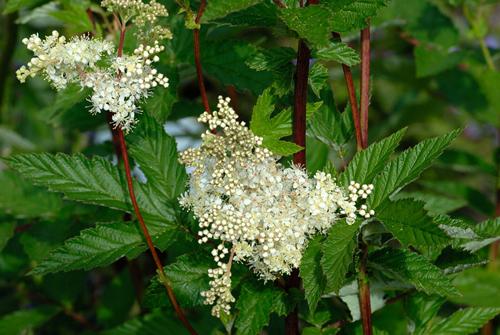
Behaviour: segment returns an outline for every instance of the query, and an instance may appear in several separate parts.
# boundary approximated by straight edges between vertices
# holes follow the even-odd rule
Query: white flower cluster
[[[118,13],[122,19],[122,23],[125,24],[130,20],[139,28],[137,32],[139,39],[155,39],[159,40],[173,37],[169,29],[158,24],[157,22],[159,18],[168,16],[168,12],[164,5],[154,0],[145,3],[141,0],[101,0],[101,6],[105,8],[110,12]]]
[[[165,49],[156,40],[153,46],[140,45],[135,51],[133,55],[124,55],[120,57],[111,56],[114,52],[114,47],[110,42],[86,37],[76,37],[68,41],[56,31],[42,40],[36,34],[23,41],[35,55],[28,64],[17,71],[17,77],[23,83],[28,76],[32,77],[42,72],[46,79],[58,90],[66,88],[68,84],[73,83],[79,84],[83,88],[88,87],[94,90],[90,99],[92,103],[91,113],[99,113],[104,110],[112,113],[114,125],[127,132],[136,124],[135,114],[139,112],[138,104],[140,100],[148,97],[150,90],[158,85],[168,88],[168,79],[152,67],[153,63],[159,61],[158,53]]]
[[[263,280],[273,280],[279,275],[288,274],[300,265],[303,252],[311,235],[326,232],[334,223],[343,218],[351,225],[357,217],[368,218],[375,214],[364,205],[358,209],[357,201],[366,198],[371,192],[374,186],[351,183],[348,190],[341,188],[329,174],[318,172],[310,179],[305,170],[297,166],[283,167],[268,149],[262,147],[262,138],[256,136],[238,120],[235,112],[229,105],[229,99],[219,97],[218,110],[211,114],[203,113],[198,120],[208,124],[209,130],[201,136],[203,140],[200,148],[187,150],[181,154],[180,161],[193,168],[188,191],[180,198],[181,206],[192,210],[199,223],[199,242],[203,243],[211,239],[220,240],[232,246],[235,261],[246,262]],[[212,311],[215,316],[222,310],[227,312],[231,301],[229,277],[223,259],[227,253],[221,253],[219,247],[212,252],[218,268],[211,270],[211,289],[204,293],[207,305],[215,303]],[[217,129],[221,132],[216,135],[211,133]]]

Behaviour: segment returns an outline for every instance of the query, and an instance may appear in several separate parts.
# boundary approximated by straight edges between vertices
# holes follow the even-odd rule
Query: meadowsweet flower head
[[[203,112],[198,121],[208,124],[209,129],[202,137],[201,147],[183,152],[180,157],[181,162],[193,168],[188,191],[180,198],[181,206],[192,210],[200,223],[199,242],[203,243],[212,239],[222,241],[222,245],[229,244],[234,252],[234,261],[245,262],[264,280],[272,280],[281,275],[288,274],[300,265],[301,258],[308,241],[313,234],[326,232],[332,225],[344,218],[350,225],[358,218],[370,218],[374,213],[365,207],[358,208],[357,202],[370,194],[373,186],[354,183],[346,190],[336,184],[332,176],[320,171],[310,179],[305,170],[298,166],[285,167],[277,162],[278,158],[262,146],[262,138],[256,136],[238,119],[227,98],[219,97],[218,110],[211,114]],[[212,311],[217,317],[223,311],[228,312],[230,288],[224,257],[217,249],[212,252],[218,268],[211,271],[218,274],[210,281],[211,289],[204,294],[206,304],[215,304]],[[218,135],[213,134],[214,129],[219,131]]]
[[[93,89],[89,100],[92,104],[91,113],[108,112],[112,113],[113,124],[126,132],[130,131],[136,122],[136,114],[141,112],[138,106],[140,101],[148,97],[152,89],[157,86],[169,87],[169,82],[167,77],[157,71],[153,66],[159,59],[158,54],[164,50],[157,40],[151,45],[140,45],[133,54],[116,57],[114,47],[111,42],[91,38],[87,36],[75,37],[68,41],[56,31],[42,41],[36,34],[23,41],[35,55],[27,65],[20,68],[17,72],[17,77],[21,82],[25,82],[26,78],[41,74],[53,86],[58,90],[66,88],[68,84],[76,84]]]

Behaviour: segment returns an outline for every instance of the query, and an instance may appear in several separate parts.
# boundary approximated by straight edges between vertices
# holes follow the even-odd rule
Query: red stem
[[[362,149],[366,149],[368,145],[368,114],[370,95],[369,88],[370,90],[370,26],[369,22],[367,27],[361,31],[361,68],[360,95],[361,93],[360,106],[361,133],[362,145]],[[369,280],[367,270],[368,247],[362,240],[360,243],[361,257],[359,265],[358,283],[359,287],[359,299],[362,323],[363,331],[363,335],[372,335],[371,308]]]
[[[352,116],[355,129],[356,140],[357,150],[358,151],[362,150],[362,138],[361,131],[360,118],[357,100],[351,69],[348,65],[342,64],[343,71],[348,93],[349,100],[351,107]],[[333,37],[341,41],[341,37],[339,33],[334,32]]]
[[[306,168],[306,113],[309,67],[311,52],[305,41],[301,39],[298,44],[297,61],[295,77],[294,99],[293,122],[292,126],[293,130],[293,137],[294,143],[303,147],[304,149],[293,155],[293,162],[301,167]],[[299,335],[299,320],[297,306],[293,311],[288,314],[285,319],[285,335]],[[298,270],[294,269],[286,282],[286,286],[287,290],[292,289],[300,289],[301,283]],[[306,5],[313,4],[317,4],[320,0],[309,0]]]
[[[286,5],[280,0],[273,0],[273,1],[278,7],[282,8],[286,8]]]
[[[361,43],[361,59],[360,102],[360,109],[361,131],[362,147],[366,148],[368,144],[368,114],[370,98],[370,26],[368,22],[368,26],[362,30],[360,35]]]
[[[199,28],[193,30],[194,48],[194,57],[197,75],[197,79],[201,97],[206,112],[211,113],[209,104],[205,85],[203,76],[201,60],[200,51],[200,35],[199,37],[200,32]],[[206,7],[206,0],[202,0],[195,19],[195,23],[199,25],[204,12]]]
[[[119,127],[113,130],[113,139],[118,141],[122,160],[123,160],[126,177],[127,185],[131,202],[142,232],[152,256],[162,283],[166,289],[167,295],[174,309],[177,316],[191,335],[197,335],[197,333],[191,325],[185,316],[177,301],[174,293],[167,281],[167,278],[162,264],[158,254],[155,248],[147,227],[140,211],[135,195],[129,160],[126,143],[122,129]],[[120,31],[120,37],[118,49],[118,57],[122,57],[126,28],[122,23]]]

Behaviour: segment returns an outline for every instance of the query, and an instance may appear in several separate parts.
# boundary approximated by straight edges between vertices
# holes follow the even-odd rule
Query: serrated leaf
[[[374,190],[368,199],[367,204],[370,209],[375,209],[392,194],[408,184],[418,177],[422,171],[429,167],[434,159],[438,157],[449,144],[460,134],[460,130],[456,130],[442,136],[422,141],[414,147],[405,151],[396,158],[388,163],[380,174],[374,180]]]
[[[344,220],[332,226],[328,233],[328,236],[323,244],[322,250],[323,254],[321,261],[323,272],[327,279],[326,290],[331,291],[338,292],[345,282],[345,277],[351,263],[352,263],[354,251],[357,244],[357,234],[360,224],[360,220],[351,225],[347,225]]]
[[[331,18],[330,27],[331,31],[344,32],[355,30],[359,30],[363,28],[367,25],[367,19],[377,13],[377,11],[386,5],[387,0],[336,0],[331,2],[326,2],[325,7],[333,11]]]
[[[445,296],[454,296],[459,294],[458,290],[453,286],[450,279],[444,275],[441,269],[429,262],[425,257],[407,250],[399,249],[383,249],[370,254],[370,262],[372,266],[379,269],[385,273],[390,275],[399,280],[413,284],[417,289],[428,294],[435,294]]]
[[[309,242],[307,247],[303,255],[300,266],[300,276],[302,279],[305,292],[305,296],[311,313],[313,314],[324,290],[326,285],[326,279],[321,266],[321,261],[322,255],[321,251],[322,245],[322,239],[318,236]]]
[[[200,293],[209,289],[209,283],[208,270],[214,267],[213,260],[204,256],[195,254],[186,254],[177,258],[175,262],[165,267],[166,274],[170,282],[176,296],[180,304],[184,307],[193,307],[203,305],[204,299]],[[153,279],[146,293],[145,300],[145,305],[151,308],[155,308],[165,306],[171,306],[167,298],[164,287],[159,281],[156,275]]]
[[[62,246],[57,248],[50,253],[49,256],[31,271],[31,275],[41,275],[54,272],[78,270],[80,269],[87,270],[108,265],[121,258],[126,256],[135,257],[146,248],[145,240],[137,224],[133,222],[123,222],[107,223],[99,224],[94,227],[82,230],[79,236],[68,239]],[[147,225],[153,241],[161,238],[164,240],[164,235],[169,235],[171,241],[175,238],[176,229],[171,226],[156,223]]]
[[[321,48],[316,51],[315,54],[318,59],[325,61],[333,61],[350,66],[356,65],[360,62],[360,58],[357,52],[344,43],[338,42],[331,42],[327,47]]]
[[[420,293],[418,293],[405,301],[405,310],[408,316],[412,323],[410,328],[418,330],[428,324],[429,321],[436,316],[441,306],[445,303],[446,299],[438,296],[430,296]]]
[[[320,92],[327,84],[327,80],[329,77],[328,70],[323,64],[319,63],[314,63],[309,71],[308,82],[314,94],[318,97],[320,97]]]
[[[308,123],[308,134],[332,148],[337,148],[347,142],[351,137],[354,130],[351,116],[348,112],[340,113],[334,110],[331,110],[325,106],[322,106],[311,118],[311,119]]]
[[[263,327],[267,326],[269,323],[271,313],[275,312],[281,316],[286,309],[284,299],[285,299],[285,295],[283,291],[273,287],[258,285],[250,283],[245,283],[242,288],[241,292],[236,304],[236,308],[240,311],[234,325],[238,331],[238,334],[245,335],[254,335],[259,333]]]
[[[458,199],[432,193],[415,191],[413,192],[405,192],[403,191],[392,197],[392,200],[409,199],[425,202],[424,209],[428,211],[430,215],[436,215],[449,213],[461,208],[467,205],[466,201],[462,199]]]
[[[177,101],[177,97],[174,90],[172,88],[168,89],[158,89],[145,101],[144,109],[147,113],[153,117],[160,123],[166,122],[168,118],[172,111],[173,104]]]
[[[343,185],[348,185],[350,181],[355,181],[359,183],[370,183],[375,176],[385,167],[390,156],[394,151],[400,142],[406,132],[406,127],[385,138],[378,142],[371,144],[368,148],[357,153],[349,164],[345,171],[340,175],[339,180]]]
[[[281,73],[284,69],[293,67],[292,60],[296,58],[296,52],[292,48],[284,47],[279,47],[277,48],[261,49],[251,58],[247,60],[246,64],[251,68],[257,71],[268,71]]]
[[[383,206],[377,210],[376,216],[393,235],[406,247],[412,246],[416,247],[439,246],[444,246],[449,243],[450,239],[438,226],[427,213],[424,208],[425,203],[408,199],[385,202]]]
[[[43,306],[35,308],[19,310],[10,314],[5,315],[0,318],[0,328],[3,335],[18,335],[24,332],[28,332],[41,325],[54,316],[60,309],[56,307],[48,306]]]
[[[31,180],[34,184],[47,187],[51,191],[64,193],[67,198],[78,201],[113,208],[131,213],[132,209],[128,194],[124,173],[105,159],[101,157],[96,157],[89,159],[80,154],[72,156],[64,154],[54,154],[43,153],[39,154],[27,154],[15,155],[8,158],[7,162],[12,168],[17,170],[21,175]],[[161,196],[154,192],[148,184],[142,184],[135,182],[134,187],[138,203],[146,222],[152,221],[163,222],[174,222],[174,215],[173,208],[165,203]]]
[[[132,143],[129,148],[130,153],[140,166],[142,170],[150,181],[151,187],[166,198],[174,201],[185,189],[187,179],[187,175],[184,167],[178,161],[177,147],[175,139],[168,135],[162,126],[157,123],[154,119],[146,117],[141,120],[141,124],[132,136],[131,141]]]
[[[429,325],[423,334],[444,335],[466,335],[473,334],[483,325],[488,321],[496,316],[500,314],[500,308],[487,308],[471,307],[469,308],[461,309],[445,319],[444,319],[437,323]]]

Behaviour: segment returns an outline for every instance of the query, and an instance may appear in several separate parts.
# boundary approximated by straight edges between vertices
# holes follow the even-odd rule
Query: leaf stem
[[[193,31],[194,47],[194,57],[197,75],[197,79],[200,92],[205,111],[208,113],[211,113],[207,95],[206,88],[204,82],[201,60],[200,49],[200,29],[196,27]],[[201,0],[201,1],[195,20],[195,24],[199,25],[207,4],[207,0]]]
[[[370,97],[370,25],[368,21],[368,26],[361,30],[360,36],[361,44],[361,67],[360,90],[360,117],[361,129],[362,149],[366,148],[368,145],[368,116]]]
[[[361,69],[360,92],[360,114],[362,149],[366,149],[368,145],[368,114],[370,98],[370,26],[369,21],[367,27],[361,30],[360,36],[361,42]],[[371,308],[369,280],[367,270],[368,247],[361,239],[360,246],[361,256],[359,264],[358,280],[360,309],[362,322],[363,335],[372,335]]]
[[[490,70],[495,71],[496,71],[496,67],[488,47],[483,37],[479,41],[482,53],[487,65]]]
[[[362,150],[362,140],[361,131],[360,118],[357,100],[356,94],[354,86],[353,78],[350,66],[346,65],[347,64],[342,64],[343,71],[348,93],[349,101],[350,102],[352,115],[355,129],[356,142],[357,150],[358,151]],[[341,37],[339,33],[334,32],[332,35],[340,41],[341,41]]]
[[[169,299],[179,319],[191,335],[198,335],[187,319],[179,305],[172,289],[167,280],[163,280],[167,278],[162,264],[142,215],[139,208],[135,194],[134,189],[129,160],[128,153],[123,131],[120,127],[113,129],[114,140],[117,137],[119,146],[121,159],[123,160],[126,177],[127,185],[131,202],[142,232],[152,256],[157,269],[158,274],[162,280],[161,281],[165,288]],[[121,24],[120,35],[120,39],[117,54],[118,52],[118,57],[122,57],[126,28],[125,24]]]

